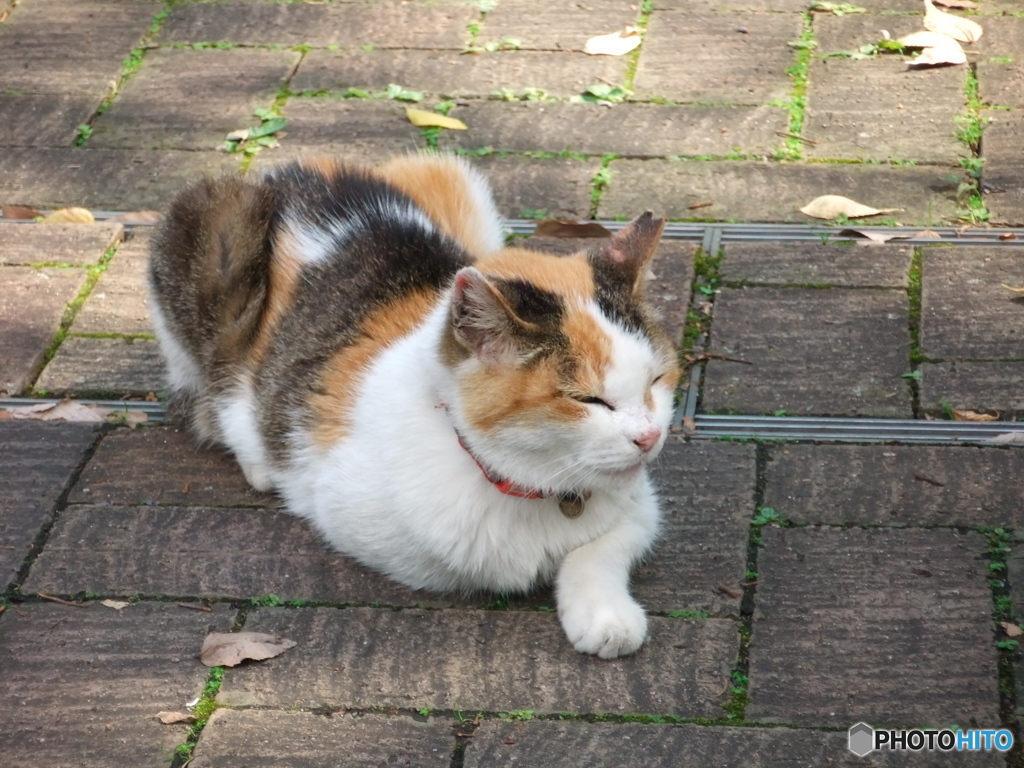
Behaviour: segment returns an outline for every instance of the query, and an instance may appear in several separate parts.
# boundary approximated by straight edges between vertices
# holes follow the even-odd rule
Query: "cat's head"
[[[450,406],[467,443],[489,468],[522,484],[548,491],[584,490],[610,486],[632,477],[658,455],[666,436],[679,372],[675,352],[643,295],[645,277],[665,223],[648,212],[598,247],[570,256],[556,256],[510,247],[457,272],[450,299],[450,315],[442,346],[442,358],[453,371],[458,395]]]

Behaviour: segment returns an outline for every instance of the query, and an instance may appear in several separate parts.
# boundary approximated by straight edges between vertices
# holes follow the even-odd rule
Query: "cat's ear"
[[[455,277],[451,307],[452,327],[455,337],[463,346],[485,362],[511,364],[525,362],[537,345],[531,341],[538,331],[536,326],[523,320],[517,316],[497,287],[475,268],[467,267],[460,270]]]
[[[654,218],[652,211],[647,211],[613,236],[600,247],[599,256],[612,262],[623,277],[631,293],[637,292],[642,286],[648,270],[648,266],[660,241],[665,224],[665,218]]]

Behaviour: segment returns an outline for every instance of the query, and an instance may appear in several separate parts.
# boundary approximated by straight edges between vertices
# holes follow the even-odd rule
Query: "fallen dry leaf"
[[[107,599],[100,601],[100,604],[106,607],[119,611],[129,606],[129,602]]]
[[[809,216],[821,219],[834,219],[841,215],[851,218],[857,218],[902,210],[893,208],[883,209],[878,209],[867,206],[842,196],[836,195],[824,195],[816,198],[799,210]]]
[[[627,26],[622,30],[608,34],[594,37],[588,39],[583,49],[584,53],[592,55],[601,55],[620,56],[630,52],[640,45],[641,38],[637,27]]]
[[[1024,287],[1013,287],[1005,284],[1001,284],[1001,287],[1010,291],[1017,293],[1024,294]]]
[[[437,127],[455,130],[467,130],[466,124],[457,119],[436,113],[418,109],[407,107],[405,109],[407,118],[411,123],[418,127]]]
[[[95,219],[92,213],[88,209],[77,207],[70,207],[57,210],[42,219],[40,223],[45,224],[90,224],[95,223]]]
[[[923,49],[922,53],[917,57],[908,61],[908,66],[932,66],[965,64],[967,60],[966,53],[956,40],[946,35],[935,32],[919,31],[898,39],[900,43],[906,47]]]
[[[933,0],[936,4],[946,7],[960,9],[974,10],[979,8],[979,5],[971,0]]]
[[[1013,240],[1017,239],[1017,235],[1012,232],[1008,232],[999,235],[998,238],[1000,240]]]
[[[236,141],[240,142],[245,141],[249,138],[250,132],[248,128],[243,129],[239,129],[232,131],[226,135],[225,139],[228,141]]]
[[[916,233],[911,237],[918,239],[941,239],[941,235],[930,229],[925,229]]]
[[[183,712],[161,711],[154,716],[164,724],[174,724],[184,722],[194,722],[196,717],[188,713]]]
[[[1005,622],[1000,622],[1007,637],[1011,637],[1011,638],[1020,636],[1024,633],[1024,629],[1015,624],[1003,621]]]
[[[604,238],[611,237],[612,233],[602,225],[595,222],[581,222],[557,219],[546,219],[538,222],[535,228],[534,235],[561,238]]]
[[[990,444],[1011,444],[1024,443],[1024,431],[1012,432],[1002,433],[991,438],[983,442]]]
[[[204,639],[199,658],[207,667],[222,666],[235,666],[245,660],[262,660],[272,658],[297,645],[295,641],[268,634],[252,632],[239,632],[237,633],[211,633]]]
[[[837,235],[853,236],[866,238],[871,243],[886,243],[895,239],[909,239],[912,235],[897,233],[870,231],[851,228],[847,228],[840,231]]]
[[[84,422],[104,422],[110,413],[110,409],[103,408],[96,406],[88,406],[72,400],[65,400],[57,403],[43,403],[25,407],[15,406],[9,407],[14,419],[49,421]]]
[[[159,223],[162,218],[161,212],[150,210],[143,210],[141,211],[129,212],[120,214],[109,219],[111,221],[129,224],[152,224]]]
[[[939,10],[933,5],[932,0],[924,0],[926,12],[923,22],[926,29],[946,35],[960,42],[972,43],[980,38],[983,33],[983,28],[977,23],[970,19],[956,16]]]
[[[953,409],[952,411],[955,421],[984,422],[995,421],[999,418],[994,415],[981,413],[970,410],[961,410]]]
[[[9,219],[29,220],[45,216],[45,214],[34,209],[22,206],[14,205],[7,205],[2,207],[2,213],[4,218]]]

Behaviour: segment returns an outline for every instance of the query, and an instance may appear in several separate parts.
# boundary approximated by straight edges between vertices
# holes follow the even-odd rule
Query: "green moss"
[[[597,218],[599,206],[603,195],[607,189],[615,173],[610,167],[611,160],[617,159],[618,155],[610,154],[602,157],[602,164],[591,181],[590,202],[590,207],[589,214],[590,218]]]
[[[788,104],[789,116],[788,133],[798,136],[802,134],[805,117],[807,91],[812,50],[816,45],[813,32],[812,19],[810,13],[804,13],[803,18],[803,29],[799,38],[790,45],[796,49],[796,61],[785,73],[792,78],[793,84],[792,93]],[[776,154],[777,159],[786,160],[800,160],[803,154],[803,142],[796,138],[787,137],[783,146]]]

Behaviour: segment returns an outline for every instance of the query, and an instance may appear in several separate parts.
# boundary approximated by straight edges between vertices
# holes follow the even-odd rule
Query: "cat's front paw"
[[[610,659],[636,652],[644,642],[647,632],[647,619],[644,609],[628,595],[617,598],[576,602],[559,608],[560,621],[568,638],[578,652],[595,654],[602,658]]]
[[[254,490],[261,492],[268,492],[274,490],[274,485],[266,469],[261,465],[253,463],[244,463],[239,459],[239,464],[247,480]]]

